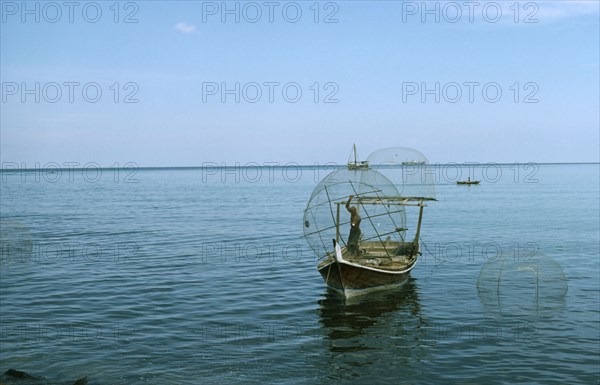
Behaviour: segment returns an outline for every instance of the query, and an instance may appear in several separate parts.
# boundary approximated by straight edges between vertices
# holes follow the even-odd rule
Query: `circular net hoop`
[[[314,189],[304,213],[304,235],[311,248],[319,258],[325,257],[328,251],[332,251],[332,239],[336,239],[336,227],[339,205],[339,244],[345,247],[350,229],[350,215],[344,206],[350,195],[356,197],[350,204],[358,209],[359,214],[362,219],[360,227],[362,233],[360,241],[384,241],[388,238],[397,241],[403,241],[405,236],[406,218],[404,207],[400,206],[374,205],[363,205],[359,203],[361,198],[397,197],[400,195],[394,183],[381,173],[373,169],[357,170],[340,169],[329,174]]]
[[[420,152],[414,149],[401,147],[391,147],[378,150],[369,155],[367,160],[371,168],[378,171],[394,182],[401,197],[418,197],[435,198],[435,169],[430,165],[426,157]]]
[[[477,290],[479,299],[486,308],[499,310],[508,314],[512,314],[516,311],[538,312],[544,310],[552,310],[563,306],[568,287],[568,281],[559,263],[554,259],[544,254],[527,255],[522,253],[509,256],[501,256],[490,260],[483,265],[477,281]]]

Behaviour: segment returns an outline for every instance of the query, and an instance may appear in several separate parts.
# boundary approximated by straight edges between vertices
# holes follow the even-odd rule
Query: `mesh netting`
[[[400,195],[404,197],[418,197],[435,198],[435,189],[434,185],[435,177],[435,170],[429,165],[426,157],[418,151],[410,148],[394,147],[377,150],[368,156],[368,160],[369,166],[378,171],[384,175],[395,184]]]
[[[31,256],[33,247],[32,238],[28,227],[20,221],[2,220],[0,222],[0,261],[5,263],[12,261],[27,261],[30,256]]]
[[[538,254],[533,256],[519,255],[497,258],[487,262],[482,268],[477,281],[477,289],[480,300],[487,308],[510,312],[517,310],[524,311],[537,311],[557,308],[563,305],[568,286],[566,277],[559,263],[551,257],[542,254]]]
[[[357,208],[362,220],[360,227],[362,234],[362,241],[392,239],[398,241],[404,241],[406,220],[404,207],[395,205],[372,205],[359,203],[361,199],[399,196],[396,186],[382,174],[372,169],[360,170],[353,170],[341,169],[328,175],[317,185],[312,194],[304,214],[304,234],[310,246],[319,257],[323,257],[327,250],[332,250],[332,239],[336,239],[336,227],[339,205],[339,243],[345,247],[350,228],[350,215],[344,206],[350,195],[357,197],[351,204]]]

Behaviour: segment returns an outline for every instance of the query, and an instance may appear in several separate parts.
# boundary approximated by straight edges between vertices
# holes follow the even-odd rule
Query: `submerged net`
[[[477,282],[478,297],[484,306],[489,309],[494,309],[512,314],[516,311],[538,312],[542,310],[555,309],[563,306],[566,293],[568,289],[568,282],[560,264],[556,260],[546,255],[537,253],[533,255],[524,255],[504,256],[488,261],[481,269]]]
[[[336,224],[338,220],[338,205],[339,207],[339,242],[342,246],[346,245],[350,228],[350,214],[344,206],[350,195],[356,196],[350,204],[356,207],[356,203],[369,198],[398,197],[399,193],[394,183],[374,169],[354,170],[340,169],[329,174],[317,185],[312,194],[304,214],[304,231],[305,237],[310,246],[319,257],[324,257],[327,251],[332,249],[332,239],[336,239]],[[362,221],[360,225],[362,241],[384,241],[388,238],[397,241],[404,241],[406,222],[405,212],[402,206],[380,204],[376,205],[358,203],[358,211]]]
[[[0,262],[3,263],[18,261],[25,262],[30,258],[33,248],[32,238],[28,227],[23,223],[19,221],[9,220],[0,220]]]

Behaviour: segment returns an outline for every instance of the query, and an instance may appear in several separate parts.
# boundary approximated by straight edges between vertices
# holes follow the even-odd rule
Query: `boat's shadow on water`
[[[422,313],[418,295],[418,285],[416,279],[410,277],[404,285],[396,289],[383,291],[346,299],[330,288],[319,302],[319,312],[322,341],[327,344],[329,352],[329,372],[326,376],[331,379],[357,379],[366,375],[370,375],[376,371],[383,377],[394,376],[394,368],[404,364],[421,360],[428,350],[426,338],[427,322]],[[419,374],[415,373],[403,373],[409,378]],[[417,370],[413,364],[410,370]]]

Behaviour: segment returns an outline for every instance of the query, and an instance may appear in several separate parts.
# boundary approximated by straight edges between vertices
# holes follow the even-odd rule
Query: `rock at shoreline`
[[[87,377],[82,377],[84,378],[81,378],[75,381],[73,385],[86,385],[88,382]]]
[[[34,377],[23,371],[16,370],[11,368],[12,369],[8,369],[5,373],[6,375],[17,378],[34,378]]]

